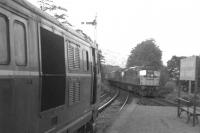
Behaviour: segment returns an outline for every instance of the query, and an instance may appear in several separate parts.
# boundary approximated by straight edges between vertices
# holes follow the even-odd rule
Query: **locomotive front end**
[[[159,71],[149,70],[141,70],[139,71],[140,83],[141,88],[142,92],[141,90],[141,95],[154,96],[156,95],[156,93],[158,90],[160,78],[160,73]]]

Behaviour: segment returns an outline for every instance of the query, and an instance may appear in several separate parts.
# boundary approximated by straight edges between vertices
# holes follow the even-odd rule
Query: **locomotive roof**
[[[152,67],[144,66],[135,66],[133,67],[125,68],[120,71],[125,71],[123,72],[127,71],[132,70],[138,71],[143,70],[150,70],[157,71],[153,69],[150,68]]]
[[[142,67],[140,66],[136,66],[132,67],[126,68],[121,71],[123,71],[136,70],[137,71],[142,69]]]
[[[47,13],[40,10],[40,9],[33,5],[29,2],[26,0],[11,0],[19,4],[25,8],[29,10],[35,14],[45,19],[58,26],[64,30],[69,32],[75,36],[89,43],[91,46],[96,47],[91,40],[87,39],[86,36],[85,36],[79,32],[78,32],[67,26],[62,24],[62,23],[57,20],[52,16]],[[0,2],[4,4],[4,5],[8,5],[9,1],[8,3],[8,0],[0,0]]]

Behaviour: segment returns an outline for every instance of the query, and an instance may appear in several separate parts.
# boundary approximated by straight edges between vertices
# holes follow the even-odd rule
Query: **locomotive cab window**
[[[16,60],[15,61],[18,66],[25,66],[27,64],[27,60],[26,45],[27,45],[26,42],[26,29],[24,23],[20,22],[16,20],[15,22],[14,20],[14,42],[15,52],[15,56]]]
[[[43,111],[57,107],[65,104],[65,87],[66,85],[65,80],[66,82],[65,66],[64,39],[63,37],[54,33],[43,28],[40,29],[41,39],[41,47],[42,67],[42,74],[43,72],[42,78],[42,82],[41,101],[41,111]]]
[[[0,64],[4,65],[9,63],[9,25],[7,17],[1,14],[0,15]]]
[[[89,56],[88,51],[84,50],[83,51],[83,67],[84,71],[88,71],[89,69]]]

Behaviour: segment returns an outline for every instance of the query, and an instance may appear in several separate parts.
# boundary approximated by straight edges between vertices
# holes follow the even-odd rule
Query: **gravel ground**
[[[200,124],[199,124],[194,127],[193,128],[192,123],[191,121],[188,125],[186,122],[186,115],[182,118],[181,119],[177,117],[176,112],[177,114],[177,109],[176,107],[172,107],[152,106],[147,106],[139,105],[134,102],[130,105],[122,112],[120,114],[112,125],[106,132],[107,133],[200,133]]]
[[[173,101],[162,98],[152,98],[142,97],[144,98],[139,98],[139,99],[137,103],[137,104],[141,105],[154,106],[177,106],[177,103]]]
[[[186,123],[187,119],[185,114],[182,118],[178,118],[176,112],[177,114],[177,108],[175,107],[157,106],[158,104],[154,102],[153,102],[147,98],[145,98],[141,100],[141,97],[139,97],[132,95],[129,99],[129,101],[125,107],[121,112],[117,111],[119,110],[120,100],[116,100],[113,104],[100,114],[97,120],[97,132],[95,133],[200,133],[200,123],[194,127],[193,128],[191,120],[189,124]],[[174,93],[174,95],[170,95],[166,97],[164,97],[168,100],[174,101],[174,100],[176,96]]]

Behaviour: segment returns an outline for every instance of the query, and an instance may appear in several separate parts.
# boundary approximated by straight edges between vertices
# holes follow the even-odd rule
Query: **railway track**
[[[104,104],[101,105],[100,103],[101,106],[99,106],[98,111],[100,113],[105,109],[107,109],[105,108],[112,104],[112,102],[118,98],[118,95],[122,100],[123,97],[124,101],[125,102],[119,102],[121,103],[120,112],[126,104],[129,98],[129,93],[128,92],[117,89],[117,90],[113,96],[112,97],[107,95],[110,95],[108,94],[103,94],[100,99],[101,99],[101,103],[102,102],[104,101]],[[126,94],[125,98],[123,94],[123,96],[119,96],[121,93],[126,93]],[[107,100],[106,101],[105,103],[105,98],[106,99],[109,99]],[[108,97],[105,97],[106,96]]]
[[[120,109],[120,112],[122,110],[127,103],[129,98],[129,92],[125,100]]]
[[[138,102],[138,104],[152,106],[177,106],[177,103],[171,101],[161,98],[149,98],[144,97],[140,98],[140,100]]]
[[[167,100],[163,98],[156,98],[158,97],[153,98],[143,97],[136,94],[132,94],[132,96],[138,99],[138,104],[144,105],[155,106],[177,106],[177,103],[172,101]],[[127,90],[123,88],[118,88],[125,91],[127,91]]]
[[[159,98],[154,98],[156,99],[152,99],[150,100],[162,106],[176,106],[178,105],[174,102],[169,101],[165,99]]]
[[[111,98],[105,103],[98,108],[99,115],[96,122],[97,126],[97,133],[104,133],[108,127],[112,124],[116,117],[119,113],[121,111],[122,111],[129,99],[129,93],[125,91],[117,89],[119,91],[116,91],[115,95],[111,96],[113,97]]]
[[[117,98],[119,94],[119,90],[117,90],[115,94],[113,95],[115,96],[113,96],[102,105],[98,108],[98,112],[100,113],[108,106]],[[107,99],[107,98],[106,97],[106,99]]]
[[[102,99],[109,94],[105,93],[101,95],[100,98],[101,99]]]

